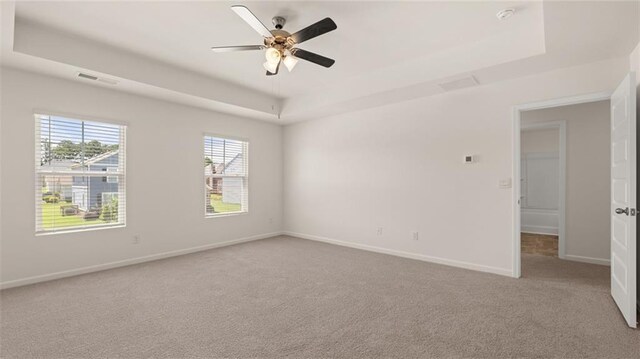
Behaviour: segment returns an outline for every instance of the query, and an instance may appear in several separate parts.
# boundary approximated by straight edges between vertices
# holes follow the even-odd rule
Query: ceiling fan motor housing
[[[275,28],[279,30],[283,28],[286,22],[286,18],[280,16],[276,16],[272,18],[272,22],[275,27]]]
[[[286,31],[278,29],[274,29],[276,30],[271,30],[273,37],[264,39],[265,46],[275,48],[282,52],[282,51],[291,49],[295,44],[292,38],[290,33]]]

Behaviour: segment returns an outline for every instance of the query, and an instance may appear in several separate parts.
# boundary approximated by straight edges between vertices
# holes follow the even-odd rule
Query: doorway
[[[566,148],[567,127],[566,120],[562,118],[547,118],[546,122],[542,120],[522,121],[538,110],[556,109],[575,105],[596,103],[609,100],[611,95],[607,92],[587,95],[553,100],[514,107],[514,138],[513,151],[514,171],[513,175],[514,205],[514,220],[513,267],[513,276],[517,278],[521,277],[521,257],[523,200],[527,200],[525,192],[525,198],[520,198],[523,194],[522,189],[522,130],[529,131],[548,129],[557,129],[557,161],[558,165],[557,174],[557,258],[567,259],[566,228],[565,210],[566,204],[566,163],[567,159]],[[541,220],[539,215],[534,224],[544,228],[541,232],[549,232],[549,226],[543,223],[552,223],[554,219],[548,219],[551,208],[542,208],[546,214],[542,215],[545,219]],[[552,195],[545,195],[541,203],[539,197],[532,207],[546,203]],[[589,256],[579,255],[570,259],[587,261]],[[546,188],[552,188],[554,183],[545,182]],[[541,234],[554,236],[554,232]],[[542,167],[551,167],[547,162]],[[536,232],[529,227],[529,232]],[[608,175],[608,169],[603,172]],[[604,239],[609,240],[608,234]],[[530,187],[531,183],[524,183]],[[526,192],[532,192],[528,188]],[[606,208],[608,214],[608,204]]]
[[[521,253],[526,254],[541,255],[565,259],[565,201],[566,171],[566,120],[534,121],[534,119],[523,118],[521,126],[521,153],[520,162],[521,176],[520,180],[521,196]],[[545,115],[537,117],[544,119]]]
[[[515,106],[513,116],[513,210],[514,218],[512,251],[513,277],[517,278],[521,276],[521,182],[521,139],[522,119],[525,114],[535,110],[552,109],[573,105],[597,103],[603,101],[609,101],[608,127],[601,132],[608,134],[607,155],[610,170],[589,168],[587,172],[577,177],[584,184],[589,185],[594,182],[594,176],[609,174],[609,190],[602,190],[583,197],[590,199],[598,194],[608,196],[608,202],[594,208],[607,210],[609,218],[608,223],[609,235],[599,235],[609,239],[609,249],[605,259],[603,255],[600,260],[611,267],[593,266],[607,269],[611,296],[628,325],[634,329],[639,325],[637,320],[640,307],[637,280],[637,258],[638,254],[637,235],[638,199],[637,192],[638,163],[637,144],[636,77],[635,72],[629,72],[612,93],[601,93],[558,99],[537,103]],[[589,263],[599,259],[577,254],[568,254],[574,251],[574,244],[584,240],[579,236],[572,236],[579,241],[570,242],[570,202],[565,202],[565,258]],[[571,189],[577,187],[571,184],[571,179],[576,179],[567,168],[566,198],[570,198]],[[567,163],[571,163],[571,151],[567,150]],[[573,204],[574,210],[582,207]],[[582,223],[590,223],[590,221],[582,219]],[[585,252],[585,246],[580,250]]]
[[[611,231],[611,217],[609,212],[611,200],[611,127],[610,100],[601,100],[521,112],[520,164],[521,262],[529,255],[544,255],[558,259],[609,266],[611,249],[610,235]]]

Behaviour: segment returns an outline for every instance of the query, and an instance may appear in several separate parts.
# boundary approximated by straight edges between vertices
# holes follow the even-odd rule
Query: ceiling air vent
[[[94,81],[97,81],[113,85],[117,84],[117,81],[112,79],[105,78],[92,75],[80,72],[77,72],[77,77]]]
[[[447,82],[438,84],[445,91],[451,91],[460,89],[468,87],[477,86],[478,82],[473,75],[466,77]]]

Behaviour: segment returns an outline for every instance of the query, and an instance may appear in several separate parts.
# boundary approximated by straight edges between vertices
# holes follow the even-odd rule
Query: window
[[[232,139],[208,136],[204,136],[204,170],[205,204],[205,213],[207,217],[236,213],[248,212],[248,142]]]
[[[41,233],[125,225],[125,126],[45,115],[36,115],[36,155],[35,162],[36,184],[35,192],[36,210],[36,232]],[[104,176],[105,172],[109,172],[109,176]]]

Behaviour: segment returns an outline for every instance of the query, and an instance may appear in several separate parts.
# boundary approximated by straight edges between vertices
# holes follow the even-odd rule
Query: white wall
[[[553,71],[537,75],[372,109],[287,126],[284,134],[285,230],[309,238],[335,240],[347,245],[385,251],[508,275],[513,274],[512,261],[512,204],[515,200],[512,190],[498,188],[499,180],[512,177],[512,109],[514,105],[573,95],[613,90],[628,70],[628,57]],[[480,161],[472,165],[462,164],[465,154],[476,154]],[[412,240],[412,231],[419,231],[419,241]],[[377,235],[377,227],[383,227],[382,235]]]
[[[557,153],[559,150],[559,131],[556,127],[555,129],[545,129],[523,130],[521,134],[521,153]]]
[[[1,282],[7,282],[156,254],[277,232],[281,226],[284,195],[285,229],[307,237],[336,239],[355,246],[364,246],[502,274],[511,274],[511,204],[514,199],[511,189],[498,189],[498,180],[511,177],[512,105],[565,96],[613,89],[630,66],[626,58],[553,71],[548,73],[288,126],[282,140],[282,130],[278,126],[187,107],[50,77],[2,68],[0,139],[1,183]],[[34,140],[34,109],[128,122],[127,228],[78,233],[34,236],[33,146],[24,146]],[[205,220],[201,192],[201,136],[203,132],[227,134],[250,139],[252,152],[261,156],[250,164],[250,214]],[[467,154],[477,154],[478,164],[462,165],[462,157]],[[165,209],[167,200],[181,210],[169,215]],[[132,237],[139,234],[143,241],[133,246]],[[411,240],[412,231],[420,231],[419,241]],[[184,192],[166,190],[169,186],[183,188]],[[383,228],[382,235],[375,234],[378,227]],[[288,190],[283,193],[282,180]]]
[[[2,283],[59,272],[255,236],[267,235],[280,231],[282,222],[282,127],[273,124],[240,118],[128,94],[112,90],[6,68],[2,68],[1,131],[0,157],[2,164],[1,239],[1,279]],[[98,230],[75,233],[35,236],[34,212],[34,110],[67,114],[80,118],[84,116],[127,123],[127,228]],[[249,190],[249,214],[219,218],[204,219],[204,206],[202,164],[202,137],[205,132],[247,138],[251,147]],[[133,245],[133,235],[141,235],[141,243]]]
[[[522,112],[522,125],[551,121],[566,120],[566,168],[565,253],[565,259],[588,260],[599,263],[608,263],[610,254],[610,101],[598,102]]]
[[[521,131],[521,194],[523,198],[521,206],[521,231],[529,233],[558,234],[559,217],[558,213],[559,201],[559,128],[550,129],[530,129]]]

